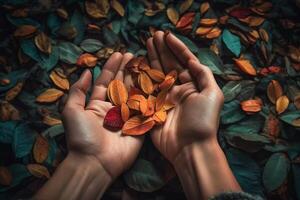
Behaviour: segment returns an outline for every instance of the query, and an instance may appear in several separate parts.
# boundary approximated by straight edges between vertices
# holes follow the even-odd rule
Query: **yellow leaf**
[[[37,102],[44,103],[48,103],[53,102],[57,100],[62,96],[65,94],[63,92],[59,90],[54,88],[49,88],[51,89],[48,89],[39,95],[36,99]]]
[[[174,7],[169,7],[167,10],[167,14],[168,18],[172,23],[172,24],[176,25],[179,19],[179,15],[177,11]]]
[[[122,5],[123,4],[118,3],[120,2],[116,0],[112,0],[111,2],[111,6],[119,15],[123,17],[125,13],[125,11]]]
[[[50,78],[56,86],[64,90],[68,90],[70,85],[68,79],[63,77],[54,70],[53,70],[50,75]]]
[[[288,107],[289,103],[289,100],[287,96],[283,96],[279,97],[276,101],[276,110],[278,114],[280,114],[284,112]]]
[[[28,164],[27,167],[28,171],[34,176],[38,178],[47,177],[45,178],[50,178],[50,174],[48,170],[45,166],[38,164]]]

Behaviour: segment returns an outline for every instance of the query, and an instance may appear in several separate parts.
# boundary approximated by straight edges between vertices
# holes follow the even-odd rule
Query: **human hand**
[[[124,68],[127,63],[134,55],[127,53],[123,55],[119,53],[114,53],[109,59],[104,66],[101,74],[97,79],[92,92],[89,102],[86,102],[86,94],[91,82],[91,73],[87,70],[83,73],[78,81],[71,87],[68,99],[63,110],[63,121],[66,131],[66,137],[69,153],[84,157],[92,158],[97,160],[111,177],[113,180],[125,170],[130,167],[136,158],[143,142],[144,137],[134,137],[121,135],[121,131],[113,132],[103,127],[103,120],[107,112],[112,106],[111,102],[106,102],[107,86],[111,80],[116,79],[123,81],[124,79]]]
[[[177,38],[172,34],[165,34],[161,30],[154,34],[153,38],[149,38],[147,42],[148,56],[152,67],[163,71],[167,73],[175,68],[179,73],[179,79],[180,85],[175,85],[170,91],[167,98],[176,105],[168,114],[166,122],[161,126],[157,127],[152,131],[151,136],[154,144],[159,150],[169,161],[173,162],[183,149],[197,143],[202,143],[209,140],[215,140],[219,122],[219,116],[224,100],[223,94],[217,84],[210,69],[206,66],[202,65],[189,49]]]

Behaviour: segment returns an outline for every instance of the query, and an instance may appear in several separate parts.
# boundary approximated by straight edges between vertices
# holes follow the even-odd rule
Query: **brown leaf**
[[[267,95],[270,101],[274,104],[276,103],[277,99],[283,95],[283,90],[280,84],[277,80],[272,80],[269,84],[267,88]]]
[[[205,38],[210,39],[212,39],[217,38],[221,35],[222,31],[220,28],[216,27],[212,29],[209,33],[205,35]]]
[[[295,96],[293,102],[294,100],[294,104],[298,110],[299,108],[300,110],[300,94],[298,94]]]
[[[186,12],[190,7],[193,3],[195,1],[193,0],[184,0],[186,1],[182,2],[179,8],[179,12],[182,13]]]
[[[13,105],[6,101],[0,101],[0,120],[4,121],[13,120],[19,120],[20,118],[20,114],[19,112]]]
[[[8,101],[12,101],[21,91],[23,87],[23,82],[20,82],[15,85],[17,86],[15,86],[8,91],[7,92],[5,96],[5,100]]]
[[[162,109],[154,113],[153,117],[152,117],[157,123],[161,124],[165,122],[167,117],[167,114],[165,110]]]
[[[164,106],[165,102],[168,92],[168,90],[163,90],[159,93],[158,94],[156,100],[156,104],[155,108],[157,112],[158,111]]]
[[[52,49],[51,42],[50,38],[45,34],[46,33],[41,32],[37,35],[36,35],[34,39],[35,43],[35,44],[40,51],[47,54],[50,54]]]
[[[51,89],[48,89],[39,95],[36,99],[37,102],[44,103],[48,103],[53,102],[57,100],[62,96],[65,95],[63,94],[65,93],[60,90],[53,88],[49,88]]]
[[[112,80],[109,85],[107,90],[108,94],[107,94],[109,99],[114,105],[121,106],[122,103],[126,103],[128,98],[128,93],[126,88],[124,84],[119,80]]]
[[[129,119],[130,115],[130,111],[128,105],[126,103],[122,103],[121,106],[121,116],[123,121],[125,122]]]
[[[37,31],[37,28],[35,26],[29,25],[22,25],[18,27],[14,33],[14,36],[19,38],[23,38],[31,36]]]
[[[256,76],[257,74],[256,70],[252,65],[249,60],[248,60],[241,58],[237,59],[233,58],[233,60],[234,60],[237,67],[242,71],[247,74],[252,76]]]
[[[1,166],[0,167],[0,184],[5,186],[9,186],[12,182],[12,177],[11,173],[7,167]]]
[[[33,156],[36,162],[38,163],[42,163],[47,159],[49,150],[49,144],[46,138],[38,134],[36,138],[35,143],[33,149]]]
[[[140,87],[143,91],[144,92],[147,94],[151,94],[152,93],[154,88],[153,89],[153,84],[150,78],[145,72],[141,72],[138,77],[138,82]]]
[[[69,90],[70,85],[68,79],[63,77],[60,75],[54,70],[53,70],[50,75],[50,79],[52,80],[55,85],[61,89],[65,90]]]
[[[278,114],[280,114],[284,112],[288,107],[289,103],[289,101],[288,97],[284,95],[284,96],[279,97],[276,101],[276,110]]]
[[[85,8],[88,15],[93,18],[98,19],[102,18],[106,18],[107,14],[108,13],[105,13],[99,8],[97,4],[91,1],[86,0],[85,3]]]
[[[45,166],[38,164],[28,164],[27,167],[28,171],[34,176],[38,178],[44,178],[42,177],[50,178],[50,174],[48,170]]]
[[[175,70],[173,70],[169,72],[165,77],[164,81],[159,84],[159,89],[162,90],[167,90],[171,88],[175,82],[177,78],[177,71]]]
[[[143,116],[139,115],[138,115],[131,118],[127,121],[125,123],[122,129],[122,133],[126,135],[142,135],[146,133],[148,131],[155,125],[155,121],[151,118],[144,118]]]
[[[57,15],[66,20],[67,18],[68,20],[68,12],[63,8],[59,8],[56,10],[57,14]]]
[[[162,71],[155,69],[148,69],[150,70],[146,70],[146,72],[150,77],[151,79],[157,82],[161,82],[164,81],[165,77],[165,75]]]
[[[208,34],[213,28],[214,27],[200,27],[196,29],[196,35],[201,36]]]
[[[107,15],[110,9],[110,5],[109,0],[96,0],[96,3],[97,5],[101,11],[103,13]]]
[[[167,14],[168,18],[172,23],[172,24],[176,25],[179,19],[179,15],[177,11],[174,7],[169,7],[167,10]]]
[[[216,23],[217,25],[218,19],[214,18],[202,18],[204,19],[200,19],[200,25],[205,26],[206,26],[210,27],[215,25]]]
[[[202,15],[207,12],[210,7],[209,2],[203,2],[200,6],[200,11],[201,15]]]
[[[265,122],[264,131],[266,134],[274,138],[278,138],[280,131],[279,122],[278,117],[277,119],[274,115],[270,114],[267,118]]]
[[[143,116],[149,116],[153,115],[155,111],[156,97],[155,97],[151,95],[150,94],[147,100],[147,109],[145,113],[143,113]]]
[[[185,14],[181,17],[180,18],[176,25],[176,29],[183,31],[184,30],[192,30],[192,24],[195,14],[194,12],[189,12]]]
[[[47,125],[52,126],[60,124],[62,124],[62,121],[59,119],[52,117],[49,115],[45,115],[43,118],[43,123]]]
[[[245,18],[239,18],[239,20],[245,23],[246,23],[251,27],[256,27],[261,25],[265,20],[265,18],[256,16],[249,16]]]
[[[255,113],[261,111],[262,105],[260,100],[256,100],[252,99],[254,100],[246,100],[241,102],[241,106],[242,110],[250,114],[253,113]]]
[[[125,13],[125,11],[122,5],[118,0],[111,0],[111,6],[119,15],[123,17]]]
[[[296,118],[298,119],[294,119],[292,122],[293,126],[298,127],[300,127],[300,118]]]
[[[1,78],[0,81],[0,85],[3,86],[8,85],[10,82],[11,81],[7,78]]]
[[[262,28],[260,28],[259,31],[259,35],[262,40],[266,42],[270,41],[269,40],[269,36],[266,30]]]
[[[97,63],[98,59],[97,57],[93,55],[88,53],[85,53],[81,55],[78,59],[76,64],[80,66],[90,67],[94,67]]]

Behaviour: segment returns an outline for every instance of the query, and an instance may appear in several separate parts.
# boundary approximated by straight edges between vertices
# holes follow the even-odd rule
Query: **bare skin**
[[[201,64],[185,45],[173,35],[157,31],[154,36],[147,41],[147,45],[149,60],[152,67],[167,72],[173,69],[179,70],[179,80],[180,84],[173,87],[168,97],[177,106],[168,113],[168,117],[164,125],[156,128],[150,133],[154,144],[162,154],[173,164],[182,184],[188,199],[205,199],[224,191],[241,191],[228,165],[225,157],[217,141],[216,137],[219,121],[219,114],[222,107],[224,98],[209,68]],[[89,102],[85,102],[86,93],[91,81],[91,75],[89,71],[84,72],[78,82],[71,87],[69,97],[63,112],[63,120],[66,131],[66,136],[69,152],[68,156],[58,168],[52,177],[36,195],[35,199],[95,199],[100,198],[111,182],[132,165],[143,143],[144,137],[121,136],[121,132],[111,132],[103,127],[103,119],[107,111],[113,106],[109,103],[105,102],[108,83],[113,79],[118,79],[122,81],[129,87],[132,83],[130,76],[124,74],[124,66],[133,56],[128,53],[123,55],[115,52],[107,62],[93,89],[93,93]]]

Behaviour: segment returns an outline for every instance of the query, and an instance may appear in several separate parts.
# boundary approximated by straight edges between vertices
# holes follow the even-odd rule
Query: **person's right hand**
[[[152,67],[163,71],[167,73],[175,68],[179,73],[179,79],[180,85],[176,85],[170,90],[168,98],[176,105],[168,114],[167,119],[163,126],[159,126],[150,133],[154,144],[165,157],[172,163],[181,152],[185,148],[197,143],[201,143],[208,140],[216,140],[216,135],[219,123],[219,115],[223,104],[224,98],[223,94],[217,84],[210,69],[206,66],[202,65],[189,49],[177,38],[172,34],[165,34],[161,31],[157,31],[152,38],[149,38],[147,42],[148,56]]]

